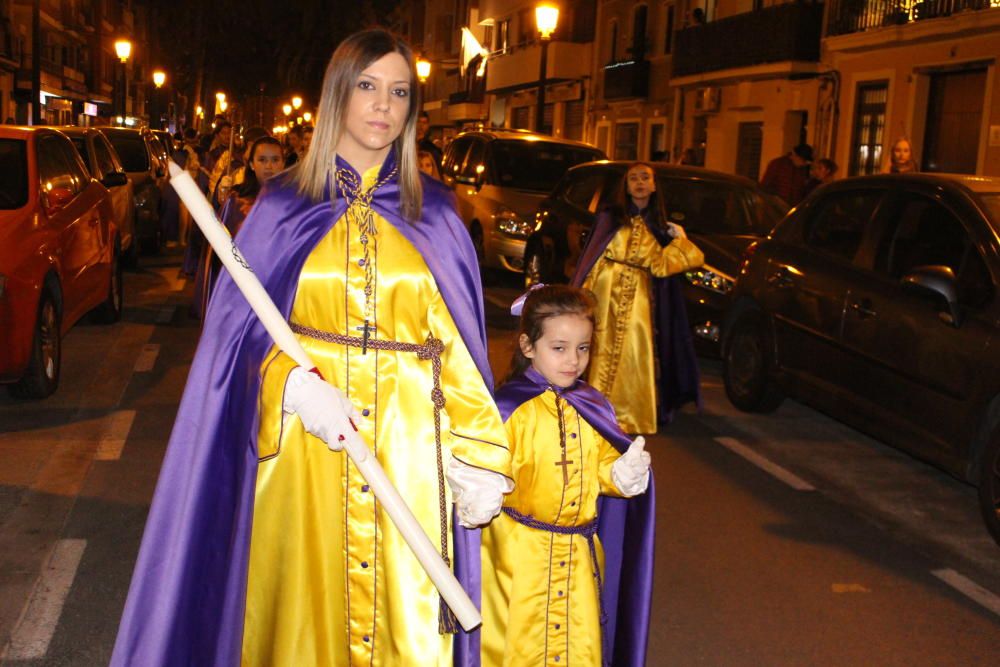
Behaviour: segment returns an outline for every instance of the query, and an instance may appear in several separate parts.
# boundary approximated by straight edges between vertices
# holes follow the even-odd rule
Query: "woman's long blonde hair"
[[[339,44],[327,66],[315,122],[314,136],[305,157],[290,170],[289,178],[297,184],[298,192],[318,202],[323,196],[338,143],[344,127],[344,117],[361,73],[373,63],[389,53],[399,53],[410,65],[410,106],[403,130],[394,142],[400,192],[400,213],[407,220],[413,221],[421,218],[422,192],[416,152],[416,128],[420,102],[420,93],[412,50],[406,42],[385,29],[377,28],[356,32]]]

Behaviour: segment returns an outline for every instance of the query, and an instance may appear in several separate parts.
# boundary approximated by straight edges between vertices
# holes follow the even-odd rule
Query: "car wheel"
[[[60,314],[55,300],[47,289],[42,294],[39,306],[32,345],[31,357],[25,375],[17,382],[9,386],[8,391],[13,397],[25,399],[40,399],[51,395],[58,386],[60,371],[61,353]]]
[[[119,248],[117,242],[112,257],[112,263],[108,291],[105,301],[95,309],[95,315],[97,320],[102,323],[110,324],[120,320],[123,308],[123,271]]]
[[[996,425],[993,430],[983,452],[980,467],[978,490],[981,512],[987,528],[995,541],[1000,545],[1000,425]]]
[[[734,406],[747,412],[772,412],[782,403],[783,397],[770,375],[773,364],[769,337],[763,315],[758,310],[747,310],[736,318],[728,328],[723,347],[723,377],[727,396]]]

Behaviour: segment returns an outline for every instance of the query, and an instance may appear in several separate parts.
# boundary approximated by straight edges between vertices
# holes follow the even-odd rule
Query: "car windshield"
[[[541,141],[520,141],[498,140],[493,143],[493,165],[495,169],[497,186],[540,192],[550,192],[570,167],[604,157],[598,151],[581,147]]]
[[[995,227],[1000,232],[1000,193],[983,193],[979,196],[988,209],[993,221]]]
[[[149,170],[149,159],[143,138],[139,135],[110,135],[109,138],[127,172],[144,172]]]
[[[27,162],[26,155],[26,142],[22,140],[0,139],[0,209],[11,210],[20,208],[27,203],[28,195]]]

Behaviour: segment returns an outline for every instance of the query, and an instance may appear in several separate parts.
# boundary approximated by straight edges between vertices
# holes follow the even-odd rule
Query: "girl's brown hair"
[[[531,361],[523,353],[519,342],[522,335],[526,336],[532,346],[544,335],[544,323],[550,318],[570,314],[583,316],[596,326],[595,316],[596,298],[590,290],[564,285],[546,285],[531,290],[527,295],[523,305],[518,331],[515,338],[514,349],[509,370],[504,380],[504,383],[520,375],[531,365]]]
[[[344,128],[345,116],[359,76],[369,66],[387,54],[398,53],[408,62],[410,71],[410,106],[403,130],[394,142],[400,192],[400,212],[406,220],[417,220],[421,217],[422,193],[416,153],[416,128],[418,112],[420,108],[420,94],[412,49],[405,41],[386,30],[378,28],[354,33],[337,47],[327,67],[316,117],[314,135],[309,149],[304,158],[289,170],[289,178],[297,184],[299,192],[316,202],[322,198],[329,178],[338,143]]]

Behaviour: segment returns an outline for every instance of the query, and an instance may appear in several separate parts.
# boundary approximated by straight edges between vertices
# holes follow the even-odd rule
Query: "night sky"
[[[199,65],[203,61],[206,95],[222,87],[237,98],[259,94],[261,83],[267,96],[283,96],[291,92],[318,93],[325,67],[335,47],[343,37],[358,29],[383,23],[396,4],[395,0],[354,1],[308,0],[179,0],[173,3],[152,3],[154,31],[152,50],[162,55],[154,65],[167,68],[174,73],[176,86],[193,93]]]

